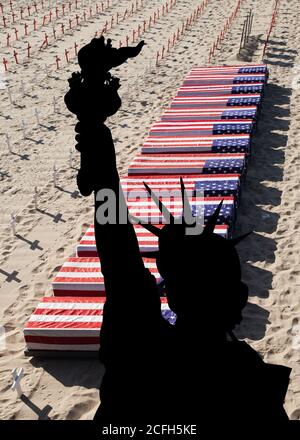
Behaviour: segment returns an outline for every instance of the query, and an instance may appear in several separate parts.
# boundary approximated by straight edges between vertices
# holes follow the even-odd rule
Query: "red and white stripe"
[[[147,197],[148,194],[143,182],[144,182],[156,193],[162,196],[168,196],[171,194],[177,197],[181,197],[181,192],[180,177],[184,178],[183,179],[186,191],[189,196],[194,195],[196,182],[211,181],[215,182],[228,181],[240,182],[240,177],[236,174],[213,174],[211,175],[203,175],[199,176],[195,175],[179,176],[168,175],[162,176],[146,176],[142,178],[138,176],[128,176],[120,178],[123,192],[128,200],[138,197]]]
[[[212,108],[208,109],[188,108],[167,108],[161,116],[161,120],[167,120],[171,121],[173,118],[177,120],[181,117],[183,121],[190,122],[195,121],[199,118],[203,118],[209,120],[212,124],[212,119],[220,117],[214,122],[220,124],[220,121],[227,124],[227,122],[231,121],[248,123],[248,120],[244,119],[240,120],[236,119],[232,120],[225,119],[221,119],[224,112],[229,111],[241,111],[246,110],[253,111],[257,111],[257,106],[241,107],[236,107],[232,106],[232,107]]]
[[[128,168],[128,175],[147,175],[170,174],[203,174],[203,169],[207,160],[212,160],[221,162],[225,159],[240,159],[245,161],[245,154],[241,153],[227,154],[217,153],[208,155],[200,154],[182,154],[178,153],[173,155],[169,154],[153,154],[155,155],[147,154],[140,154],[136,156]]]
[[[97,257],[97,251],[95,237],[94,227],[92,224],[87,230],[81,239],[76,249],[78,257]],[[140,225],[133,225],[137,236],[139,246],[141,253],[146,252],[152,252],[158,250],[158,237],[154,235],[150,232]],[[227,237],[228,235],[228,225],[217,225],[215,228],[214,233]],[[161,227],[164,225],[160,224],[161,225],[154,225],[157,227]]]
[[[100,330],[102,325],[104,297],[93,298],[77,297],[45,297],[39,303],[26,324],[23,331],[27,350],[29,351],[42,350],[54,352],[64,352],[73,351],[84,352],[94,352],[99,350],[100,346]],[[161,307],[163,311],[169,309],[166,298],[161,298]]]
[[[87,258],[70,257],[72,258],[68,258],[52,281],[53,292],[55,296],[105,296],[105,291],[104,278],[101,269],[99,258],[93,257]],[[155,277],[158,283],[161,281],[161,277],[157,269],[155,261],[151,259],[144,259],[145,266]]]
[[[149,198],[141,198],[136,201],[128,201],[128,208],[131,215],[147,223],[156,224],[167,223],[168,219],[165,219],[152,198],[148,197]],[[234,197],[191,197],[189,200],[191,205],[198,206],[212,205],[216,208],[223,199],[223,205],[230,205],[234,210],[236,206]],[[163,203],[170,213],[176,218],[181,218],[183,213],[182,198],[168,198],[170,199],[163,198]]]
[[[183,93],[199,93],[201,96],[201,93],[212,93],[220,95],[224,95],[226,94],[231,96],[232,97],[240,97],[240,95],[238,94],[231,94],[232,90],[232,88],[236,86],[251,87],[252,87],[258,84],[248,83],[242,84],[222,84],[200,85],[184,85],[180,87],[179,87],[177,95],[178,96]]]
[[[176,132],[183,132],[181,131],[187,132],[185,136],[188,136],[188,132],[197,130],[202,131],[212,131],[215,125],[220,125],[220,120],[215,120],[209,121],[206,120],[202,121],[197,121],[193,122],[187,121],[177,121],[171,122],[160,121],[153,124],[150,130],[150,133],[161,132],[167,132],[171,131]],[[222,123],[228,126],[235,126],[238,124],[246,124],[253,125],[253,121],[248,119],[238,119],[234,120],[227,120]]]
[[[227,95],[209,96],[205,97],[189,96],[177,96],[172,99],[170,106],[174,108],[173,106],[179,105],[183,105],[187,108],[193,108],[196,104],[200,108],[204,110],[208,108],[215,107],[221,107],[229,110],[233,107],[227,105],[229,98],[250,98],[248,99],[255,98],[261,98],[261,94],[241,94],[233,95],[229,97],[227,93]],[[248,106],[240,106],[239,109],[243,108],[248,109]]]
[[[229,135],[194,136],[148,136],[145,140],[141,148],[142,153],[205,153],[210,154],[214,141],[218,139],[229,140],[250,140],[250,134],[231,134]]]
[[[202,73],[194,72],[187,75],[184,79],[183,84],[184,84],[188,81],[196,81],[200,83],[218,84],[233,84],[237,77],[246,80],[250,79],[250,83],[263,83],[267,80],[267,76],[264,74],[258,73],[260,74],[225,74],[227,75],[222,74],[218,74],[212,75],[209,73]],[[259,77],[263,80],[257,78]]]
[[[246,67],[249,68],[264,68],[267,66],[263,64],[248,64],[246,65],[224,66],[215,66],[199,67],[195,67],[190,70],[190,74],[195,74],[193,73],[202,74],[208,74],[212,75],[217,74],[221,74],[223,75],[228,73],[231,74],[235,73],[238,74],[239,70]]]

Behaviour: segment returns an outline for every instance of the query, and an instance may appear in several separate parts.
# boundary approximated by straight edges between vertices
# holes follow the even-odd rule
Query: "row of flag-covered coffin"
[[[182,174],[194,215],[201,215],[205,222],[223,198],[223,205],[215,232],[225,237],[231,236],[236,214],[236,210],[241,188],[240,180],[246,175],[247,157],[251,151],[251,139],[259,114],[264,88],[268,78],[268,71],[265,65],[195,68],[191,70],[158,123],[153,124],[143,145],[141,154],[137,156],[129,166],[128,176],[121,178],[122,188],[128,201],[129,212],[137,218],[162,226],[163,218],[144,188],[144,181],[156,192],[162,196],[167,207],[174,216],[181,216],[182,210],[179,178]],[[54,278],[52,284],[54,296],[43,298],[24,327],[24,336],[28,355],[56,355],[61,352],[65,356],[75,353],[96,353],[99,348],[99,341],[105,292],[104,282],[95,242],[94,228],[92,224],[86,231],[77,246],[77,257],[68,258]],[[140,225],[134,225],[141,253],[156,251],[158,247],[158,239]],[[145,265],[154,276],[158,284],[162,281],[154,259],[144,258]],[[173,324],[177,318],[168,307],[166,299],[162,297],[162,315]]]

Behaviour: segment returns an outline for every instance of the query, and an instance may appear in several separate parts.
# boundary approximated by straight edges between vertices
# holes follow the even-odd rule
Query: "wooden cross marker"
[[[30,51],[31,47],[29,43],[28,42],[27,49],[27,57],[30,58]]]
[[[56,54],[56,63],[57,71],[59,68],[59,63],[61,60]]]
[[[14,56],[16,64],[18,64],[18,56],[17,58],[18,54],[14,49],[13,57]]]
[[[23,393],[21,387],[21,379],[23,378],[24,374],[24,369],[22,368],[21,367],[18,371],[16,367],[13,371],[12,369],[13,383],[11,388],[14,392],[16,390],[19,398]]]

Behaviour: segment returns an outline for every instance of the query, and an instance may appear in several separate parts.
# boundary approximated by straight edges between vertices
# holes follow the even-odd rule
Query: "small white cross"
[[[40,121],[39,117],[40,111],[39,113],[38,109],[34,109],[34,114],[36,118],[37,124],[38,125],[40,125]]]
[[[8,87],[7,90],[9,98],[10,103],[12,106],[13,102],[13,101],[10,87]]]
[[[7,133],[5,133],[6,141],[10,154],[12,151],[11,146],[10,137]]]
[[[18,397],[21,397],[22,393],[23,395],[20,382],[24,375],[24,369],[22,368],[20,368],[18,372],[16,367],[12,372],[13,379],[13,383],[11,389],[17,391]]]
[[[25,97],[26,92],[25,91],[25,87],[24,82],[25,81],[21,80],[21,88],[23,97]]]
[[[70,150],[69,161],[69,165],[71,169],[72,167],[72,154],[73,152],[71,148]]]
[[[55,188],[57,185],[57,171],[56,166],[54,163],[53,170],[53,182]]]
[[[57,101],[55,97],[53,97],[53,110],[55,114],[57,111],[57,106],[56,108]]]
[[[38,197],[39,193],[37,187],[35,187],[34,192],[34,202],[35,208],[37,211],[38,207]]]
[[[21,122],[21,129],[23,133],[23,139],[26,139],[26,124],[23,119]]]
[[[12,213],[11,216],[11,222],[12,230],[14,237],[16,234],[16,214]]]

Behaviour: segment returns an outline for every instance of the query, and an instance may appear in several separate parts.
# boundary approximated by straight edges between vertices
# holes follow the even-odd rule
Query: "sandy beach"
[[[67,257],[75,255],[75,246],[93,218],[93,199],[81,197],[75,185],[79,156],[75,149],[74,128],[76,120],[65,107],[63,100],[71,73],[79,69],[74,52],[74,43],[83,46],[118,12],[120,19],[106,34],[117,45],[166,2],[159,0],[144,0],[143,5],[131,12],[132,0],[113,0],[104,11],[96,14],[96,1],[78,1],[78,9],[66,7],[65,16],[55,17],[56,2],[52,2],[53,20],[41,26],[45,12],[41,8],[20,18],[19,8],[31,2],[13,2],[17,14],[16,23],[12,23],[9,0],[2,0],[4,13],[0,13],[0,36],[1,58],[7,58],[9,71],[1,74],[5,81],[0,91],[0,185],[1,189],[0,234],[0,310],[2,334],[0,348],[0,419],[49,419],[65,420],[92,419],[99,404],[99,387],[104,368],[95,360],[44,360],[24,357],[23,327],[40,299],[45,295],[51,295],[51,280]],[[262,115],[254,139],[253,153],[239,208],[236,233],[254,230],[252,236],[237,248],[242,259],[243,279],[249,285],[250,298],[244,313],[244,321],[236,333],[263,355],[265,361],[289,366],[293,369],[285,406],[290,418],[300,420],[300,158],[300,65],[299,4],[297,0],[281,0],[276,24],[264,59],[271,73],[264,100]],[[192,67],[207,65],[209,50],[236,5],[236,0],[209,0],[203,13],[155,67],[157,52],[194,8],[200,4],[200,0],[178,0],[169,13],[159,18],[141,37],[147,43],[140,55],[114,71],[121,83],[122,109],[106,123],[112,131],[120,174],[125,174],[129,164],[139,149],[152,123],[157,120]],[[274,4],[273,0],[243,0],[240,11],[211,62],[216,65],[262,62],[263,46],[270,23]],[[250,8],[254,13],[252,36],[247,49],[238,55],[242,25]],[[11,389],[12,379],[11,370],[16,367],[24,367],[23,392],[29,401],[22,402]],[[12,213],[16,215],[16,237],[12,232],[10,221]],[[88,18],[76,26],[76,14],[82,16],[85,9]],[[49,37],[49,45],[39,50],[46,32]],[[38,30],[32,31],[34,17],[39,22]],[[53,182],[53,166],[57,169],[56,188]],[[26,58],[28,42],[31,46],[31,58]],[[24,25],[29,24],[29,35],[24,37]],[[36,210],[34,202],[34,186],[38,193]],[[19,54],[17,65],[12,54],[15,49]],[[15,41],[14,28],[19,29],[19,40]],[[7,33],[11,33],[11,43],[7,48]],[[65,62],[65,50],[69,50],[69,63]],[[6,29],[1,21],[4,14],[7,18]],[[60,57],[60,67],[56,69],[56,55]],[[56,41],[53,37],[53,26],[57,30]],[[10,137],[10,151],[7,143],[6,132]],[[93,16],[89,17],[89,7],[93,7]],[[63,35],[60,24],[66,24]],[[70,18],[73,28],[68,30]],[[44,9],[49,11],[47,0]]]

